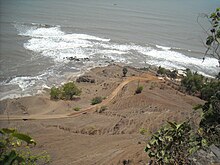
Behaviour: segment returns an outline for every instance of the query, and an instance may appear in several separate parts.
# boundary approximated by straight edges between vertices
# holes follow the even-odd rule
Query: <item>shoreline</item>
[[[76,82],[77,86],[82,89],[82,93],[79,99],[71,100],[62,100],[54,101],[50,100],[49,94],[42,96],[33,96],[0,101],[0,123],[1,127],[17,128],[20,132],[27,132],[36,140],[39,145],[39,150],[46,150],[51,156],[51,164],[56,165],[76,162],[72,164],[92,164],[98,160],[96,164],[116,164],[126,159],[130,160],[135,164],[149,160],[147,156],[143,151],[147,135],[143,135],[139,133],[140,128],[144,128],[152,132],[156,131],[159,128],[168,120],[180,122],[190,117],[193,112],[192,108],[197,104],[205,102],[196,97],[184,94],[176,90],[167,82],[159,79],[152,73],[129,66],[127,67],[128,71],[125,78],[122,72],[123,67],[119,65],[113,64],[105,67],[96,67],[85,73],[84,76],[90,76],[90,78],[95,79],[95,83],[87,82]],[[104,98],[103,102],[94,106],[91,104],[91,100],[98,95]],[[143,91],[139,94],[135,94],[138,85],[143,86]],[[198,120],[200,115],[199,113],[195,119]],[[78,111],[73,110],[78,107]],[[65,152],[65,158],[62,157]],[[110,157],[112,159],[105,159]]]
[[[111,65],[117,65],[121,67],[125,66],[128,67],[134,68],[138,70],[146,70],[154,74],[155,75],[157,75],[158,66],[152,65],[147,64],[147,67],[143,67],[141,68],[132,66],[128,64],[116,62],[111,62],[109,61],[105,63],[100,63],[96,65],[91,66],[84,68],[77,72],[67,72],[65,76],[66,78],[64,81],[59,84],[55,85],[58,86],[70,81],[74,81],[79,77],[84,75],[89,72],[93,69],[103,67],[107,67]],[[35,93],[29,94],[31,93],[26,93],[22,94],[22,92],[23,91],[15,93],[7,92],[11,94],[9,94],[1,98],[0,97],[0,101],[3,101],[9,99],[16,99],[24,97],[39,96],[44,96],[45,94],[52,86],[50,87],[45,84],[44,83],[41,87],[41,89],[38,89]],[[172,69],[166,68],[164,69],[171,70],[177,70],[177,73],[184,75],[184,69]],[[214,78],[214,76],[205,75],[203,74],[204,77],[210,78]],[[19,94],[20,92],[21,94]],[[169,78],[168,79],[169,81]]]

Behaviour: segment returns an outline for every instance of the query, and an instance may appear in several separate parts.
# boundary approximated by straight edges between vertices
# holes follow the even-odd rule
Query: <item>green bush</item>
[[[210,96],[213,96],[215,92],[213,88],[209,87],[204,87],[203,89],[202,87],[201,93],[201,97],[202,99],[207,100],[210,98],[212,97]]]
[[[220,91],[218,91],[212,96],[208,100],[204,105],[199,105],[193,109],[202,109],[203,112],[201,121],[200,121],[199,125],[202,129],[203,137],[207,140],[209,145],[214,144],[219,147],[220,147]]]
[[[36,145],[37,143],[28,135],[19,132],[15,129],[4,128],[0,129],[0,164],[9,165],[14,165],[18,164],[25,165],[29,165],[45,164],[49,163],[50,158],[48,154],[46,152],[42,152],[38,154],[32,154],[30,149]]]
[[[53,101],[54,100],[60,99],[61,95],[61,92],[59,88],[53,87],[52,86],[50,93],[50,97]]]
[[[74,83],[75,82],[69,82],[58,88],[54,87],[52,87],[50,92],[50,96],[52,100],[64,99],[68,100],[72,100],[74,96],[79,96],[81,94],[81,90],[79,89],[78,88]]]
[[[215,93],[220,90],[220,82],[218,79],[214,79],[208,80],[210,79],[205,79],[204,76],[201,75],[197,73],[198,72],[192,73],[188,68],[186,71],[186,75],[181,81],[181,86],[183,86],[188,93],[191,94],[197,93],[200,94],[200,98],[204,100],[209,100],[214,94]]]
[[[123,76],[126,77],[126,75],[128,71],[128,70],[125,66],[122,71],[123,71]]]
[[[103,99],[102,97],[96,97],[91,100],[91,105],[93,105],[101,103]]]
[[[82,108],[78,107],[74,107],[73,109],[74,111],[78,111]]]
[[[68,100],[72,100],[73,98],[73,96],[79,96],[81,94],[81,90],[78,89],[76,85],[72,82],[70,82],[65,84],[64,84],[62,88],[63,93],[63,97]]]
[[[160,66],[159,67],[157,71],[157,73],[162,75],[166,74],[166,69]]]
[[[145,149],[145,150],[148,154],[150,158],[152,158],[155,164],[168,165],[173,164],[189,164],[191,163],[189,157],[189,155],[193,154],[195,152],[202,146],[206,146],[206,141],[207,140],[198,138],[200,139],[197,142],[198,136],[194,134],[190,125],[189,122],[184,122],[180,124],[176,124],[175,122],[168,122],[169,125],[163,127],[153,134]]]
[[[205,85],[204,83],[202,88],[201,91],[201,99],[206,100],[208,101],[211,97],[212,96],[218,91],[220,91],[220,81],[218,80],[213,80],[209,82],[206,82]]]
[[[135,92],[135,94],[140,94],[142,92],[143,88],[143,86],[138,86]]]
[[[164,67],[159,66],[158,71],[157,69],[157,74],[163,75],[167,75],[169,77],[174,79],[177,78],[177,72],[178,74],[177,70],[174,70],[172,71],[168,69],[162,68]]]
[[[140,128],[139,132],[140,132],[141,135],[145,135],[148,131],[144,128]]]
[[[181,80],[181,84],[184,88],[185,86],[186,91],[190,94],[192,94],[196,92],[199,92],[202,88],[205,81],[204,80],[204,76],[201,75],[196,72],[194,73],[191,72],[190,69],[187,69],[186,72],[186,77],[185,77]]]

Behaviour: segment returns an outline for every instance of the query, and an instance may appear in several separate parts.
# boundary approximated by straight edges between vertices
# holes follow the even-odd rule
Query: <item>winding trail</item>
[[[144,74],[138,77],[129,77],[119,84],[117,88],[104,100],[99,104],[93,105],[76,112],[65,114],[50,115],[44,114],[38,114],[26,116],[16,115],[10,115],[8,119],[8,116],[6,115],[0,115],[0,121],[3,120],[7,120],[9,119],[10,121],[13,120],[37,120],[54,119],[58,119],[75,117],[90,112],[94,111],[102,106],[105,106],[109,104],[117,95],[122,89],[124,86],[133,81],[137,81],[135,80],[142,81],[147,81],[152,80],[157,81],[161,81],[156,77],[149,74]]]

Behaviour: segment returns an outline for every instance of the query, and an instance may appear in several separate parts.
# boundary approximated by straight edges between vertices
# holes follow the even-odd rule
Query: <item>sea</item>
[[[67,81],[71,76],[75,76],[83,73],[94,67],[106,65],[113,62],[120,63],[137,67],[161,66],[171,69],[184,69],[189,68],[206,76],[213,77],[219,72],[218,61],[212,57],[208,57],[203,61],[205,50],[204,43],[207,35],[200,25],[208,30],[210,26],[206,18],[204,18],[205,14],[209,14],[215,10],[220,4],[220,0],[0,0],[0,100],[39,94],[46,88],[59,85]]]

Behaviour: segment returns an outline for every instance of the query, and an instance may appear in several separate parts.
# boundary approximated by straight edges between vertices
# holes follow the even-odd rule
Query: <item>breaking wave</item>
[[[19,24],[17,23],[14,25],[18,32],[18,35],[27,37],[26,41],[23,45],[25,49],[32,51],[35,54],[49,58],[54,61],[54,66],[59,70],[57,65],[62,66],[66,65],[70,62],[69,58],[85,59],[85,58],[89,59],[90,66],[91,65],[110,60],[116,62],[128,63],[135,66],[143,66],[146,64],[154,65],[169,68],[182,69],[189,68],[202,74],[212,76],[218,73],[217,64],[218,66],[218,61],[213,58],[208,58],[202,63],[202,56],[199,58],[191,57],[189,53],[191,50],[182,50],[178,48],[173,48],[159,45],[151,46],[147,44],[143,45],[136,43],[126,43],[122,44],[116,41],[112,41],[111,39],[87,34],[67,33],[59,26],[55,25],[49,25],[33,23],[31,24]],[[42,73],[33,77],[16,77],[2,84],[7,85],[17,85],[22,91],[29,90],[34,86],[40,82],[41,86],[44,85],[48,78],[48,70]],[[86,61],[76,67],[79,71],[81,66],[86,66]],[[60,77],[57,73],[55,77]],[[53,67],[50,72],[53,73]]]

